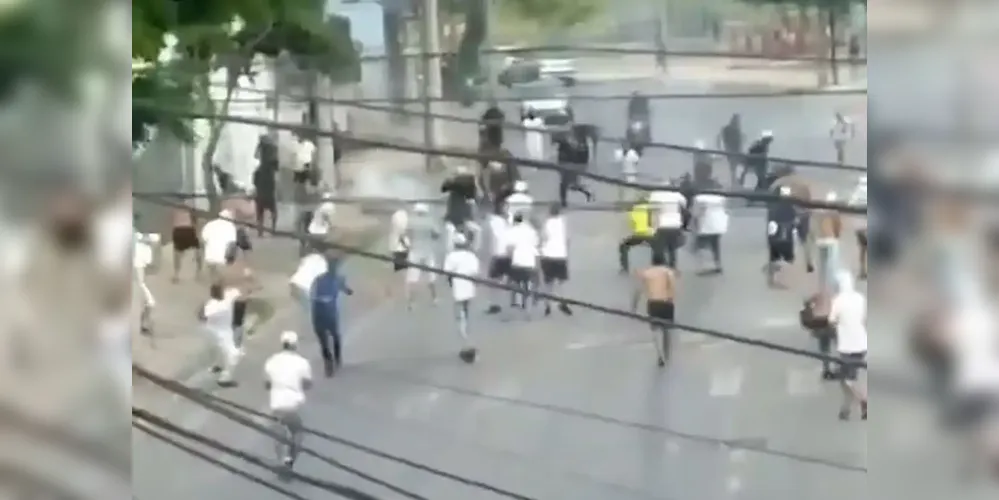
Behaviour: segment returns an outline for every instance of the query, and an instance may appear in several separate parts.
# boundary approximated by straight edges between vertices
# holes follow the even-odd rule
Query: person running
[[[315,279],[311,292],[312,325],[320,345],[321,355],[324,362],[324,372],[327,377],[332,377],[337,369],[342,365],[342,334],[340,326],[340,313],[339,298],[341,294],[353,295],[353,290],[347,283],[339,269],[340,265],[339,260],[328,252],[326,256],[326,270]],[[332,351],[330,343],[332,339]]]
[[[335,195],[331,192],[326,192],[321,195],[319,204],[316,208],[307,227],[308,236],[322,240],[326,240],[331,234],[333,230],[336,210]]]
[[[323,250],[312,244],[300,260],[296,269],[289,281],[290,294],[294,301],[299,304],[307,321],[311,320],[312,314],[312,289],[316,279],[328,270],[327,258],[322,254]]]
[[[835,292],[836,277],[841,268],[840,253],[840,241],[843,225],[841,212],[826,209],[814,211],[813,219],[815,230],[816,247],[818,251],[819,290],[831,294]],[[824,202],[829,203],[836,203],[838,198],[833,191],[826,195]]]
[[[845,164],[847,148],[849,143],[855,138],[856,133],[855,126],[850,118],[847,117],[840,112],[836,112],[833,123],[830,129],[829,135],[834,147],[837,164],[841,165]]]
[[[544,224],[541,237],[540,256],[540,264],[546,293],[557,296],[559,290],[569,279],[568,261],[569,245],[566,221],[559,205],[555,204],[550,207],[549,217]],[[572,311],[567,303],[561,302],[558,309],[565,315],[572,315]],[[546,298],[544,312],[546,316],[551,314],[551,300]]]
[[[678,279],[672,268],[668,267],[663,254],[653,252],[651,266],[636,272],[636,283],[632,298],[631,311],[637,312],[640,300],[644,296],[646,300],[646,312],[649,318],[670,324],[650,324],[651,328],[654,333],[654,344],[656,348],[658,366],[664,367],[670,358],[671,350],[671,324],[675,319],[675,301]]]
[[[414,289],[421,281],[425,280],[428,286],[432,303],[437,304],[436,277],[434,273],[422,270],[411,265],[431,267],[436,267],[436,255],[440,238],[437,222],[430,215],[429,206],[424,203],[416,203],[413,208],[413,213],[409,221],[407,239],[409,243],[409,258],[407,270],[405,293],[408,308],[412,311],[414,304]]]
[[[173,247],[173,270],[172,283],[178,283],[183,265],[183,260],[189,255],[193,254],[195,265],[195,279],[200,278],[203,268],[203,260],[201,252],[201,242],[199,238],[195,220],[192,211],[186,208],[177,208],[172,211],[172,220],[171,239]]]
[[[499,214],[504,211],[500,205],[498,213],[489,214],[488,222],[490,233],[490,239],[491,257],[488,272],[488,279],[501,283],[505,283],[509,277],[511,267],[510,244],[509,240],[511,227],[507,218]],[[502,309],[499,303],[500,290],[491,289],[492,302],[487,310],[487,314],[499,314]]]
[[[452,292],[458,329],[463,345],[459,355],[461,359],[467,363],[474,363],[477,351],[469,337],[469,314],[472,301],[476,294],[476,287],[475,283],[466,279],[449,276],[448,283]],[[470,247],[469,242],[460,232],[454,239],[454,249],[447,254],[444,261],[444,271],[461,276],[478,277],[480,272],[480,261]]]
[[[270,415],[275,418],[275,424],[279,426],[278,435],[283,435],[285,428],[291,431],[291,442],[289,447],[280,439],[277,444],[281,453],[287,448],[287,452],[282,458],[283,465],[289,469],[293,466],[302,445],[302,420],[301,411],[306,401],[306,392],[311,389],[313,380],[311,366],[308,360],[298,352],[299,338],[295,331],[283,331],[280,336],[281,350],[270,356],[264,364],[264,388],[268,391]]]
[[[638,164],[641,158],[637,151],[632,147],[626,147],[621,148],[615,152],[615,158],[621,167],[621,172],[623,180],[630,183],[636,183],[638,179]],[[619,186],[618,191],[618,200],[623,201],[628,194],[629,188],[623,186]]]
[[[538,118],[532,108],[527,113],[522,123],[524,130],[524,139],[528,158],[542,162],[545,158],[545,125],[543,120],[539,117]]]
[[[640,200],[634,204],[628,214],[631,232],[627,237],[622,240],[618,247],[620,271],[623,274],[628,273],[630,268],[630,260],[629,255],[632,248],[641,245],[648,245],[650,249],[654,249],[654,230],[652,224],[652,217],[649,204],[645,200]]]
[[[237,251],[235,247],[230,247],[226,257],[226,266],[221,270],[220,282],[223,286],[225,293],[236,297],[233,306],[233,330],[236,347],[242,349],[245,337],[245,324],[248,302],[254,292],[260,290],[261,286],[249,265],[248,259]]]
[[[832,349],[836,336],[836,328],[829,321],[829,312],[831,297],[822,293],[814,293],[805,300],[799,314],[799,323],[816,339],[818,352],[832,358]],[[833,369],[833,363],[828,359],[822,359],[821,364],[821,379],[829,381],[838,379],[836,373]]]
[[[455,168],[455,173],[441,184],[441,193],[447,195],[445,214],[444,220],[456,226],[461,225],[474,218],[474,208],[478,194],[477,180],[466,165],[460,165]]]
[[[233,329],[234,302],[238,298],[238,294],[231,291],[227,294],[222,283],[213,283],[209,289],[209,299],[203,304],[198,313],[199,320],[210,335],[215,352],[215,362],[212,371],[218,375],[217,384],[221,387],[232,387],[236,385],[233,375],[241,355],[236,345]]]
[[[396,210],[391,217],[390,222],[388,246],[392,255],[393,272],[398,277],[390,281],[385,292],[387,296],[393,296],[395,290],[404,289],[406,281],[405,280],[406,270],[408,266],[410,244],[408,238],[408,230],[409,212],[403,207]]]
[[[583,194],[588,202],[593,200],[593,194],[585,187],[580,179],[580,173],[587,170],[590,158],[590,153],[586,138],[581,130],[573,126],[573,130],[568,133],[565,137],[557,142],[558,162],[562,168],[559,169],[559,200],[563,207],[567,206],[569,192],[577,192]]]
[[[743,151],[743,147],[745,140],[745,135],[742,130],[741,119],[741,115],[737,113],[732,115],[731,119],[721,130],[719,134],[718,141],[719,149],[723,150],[726,154],[726,158],[730,171],[730,186],[744,186],[745,168],[740,178],[739,174],[739,167],[744,164]]]
[[[539,237],[536,230],[521,212],[517,212],[513,219],[513,226],[510,230],[508,239],[509,251],[511,258],[511,266],[509,272],[510,283],[519,290],[511,293],[511,307],[523,309],[527,315],[528,305],[528,299],[531,294],[531,286],[537,272],[539,253]]]
[[[201,238],[204,254],[203,260],[208,270],[210,279],[214,282],[218,281],[220,271],[226,266],[226,257],[230,248],[237,246],[237,228],[234,222],[233,214],[230,210],[226,209],[219,212],[218,217],[208,222],[201,230]]]
[[[693,217],[696,228],[695,249],[699,254],[705,250],[710,251],[715,267],[709,271],[715,274],[721,274],[723,270],[721,254],[721,239],[727,231],[729,220],[725,198],[716,194],[703,193],[695,195],[693,202]]]
[[[791,192],[790,187],[780,187],[779,194],[783,199],[778,201],[769,209],[767,229],[767,234],[769,257],[767,268],[767,282],[770,287],[783,286],[783,280],[779,280],[778,276],[783,274],[783,267],[793,265],[795,258],[795,231],[797,219],[797,214],[794,206],[790,201]]]
[[[780,196],[780,188],[785,187],[790,189],[792,199],[801,202],[809,202],[813,200],[812,194],[813,190],[810,182],[805,178],[797,174],[795,168],[791,165],[785,165],[775,170],[776,178],[771,188],[773,193]],[[813,273],[815,269],[815,233],[811,230],[813,209],[796,206],[795,209],[798,214],[796,228],[798,244],[804,254],[807,273]]]
[[[678,257],[679,249],[683,246],[684,236],[685,214],[688,203],[686,197],[675,191],[664,190],[651,193],[649,201],[653,214],[653,222],[655,226],[654,243],[653,249],[654,253],[664,253],[666,265],[674,269],[678,269]]]
[[[510,196],[506,198],[504,205],[507,213],[508,221],[512,222],[517,213],[524,215],[525,220],[531,221],[530,215],[533,209],[534,199],[528,192],[528,186],[527,182],[522,180],[514,183],[513,192]]]
[[[766,191],[767,178],[769,158],[769,152],[774,139],[773,132],[765,129],[761,134],[760,138],[755,141],[749,148],[746,155],[745,166],[741,172],[738,185],[741,187],[745,187],[745,179],[748,172],[751,170],[756,178],[756,191]]]
[[[838,290],[830,305],[829,322],[836,328],[837,350],[844,363],[838,368],[844,397],[839,412],[839,420],[849,420],[853,406],[857,404],[860,408],[862,420],[867,420],[868,401],[867,397],[866,384],[862,385],[858,382],[860,368],[856,364],[864,361],[868,348],[868,337],[866,325],[867,317],[867,298],[854,288],[854,283],[851,273],[842,270],[838,275]]]

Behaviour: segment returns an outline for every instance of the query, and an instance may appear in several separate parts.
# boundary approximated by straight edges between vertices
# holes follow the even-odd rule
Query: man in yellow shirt
[[[628,214],[629,221],[631,232],[627,237],[623,239],[619,246],[619,255],[621,271],[623,274],[629,272],[629,253],[632,248],[639,245],[647,244],[651,249],[654,232],[651,221],[650,207],[644,196],[637,203],[633,205]]]

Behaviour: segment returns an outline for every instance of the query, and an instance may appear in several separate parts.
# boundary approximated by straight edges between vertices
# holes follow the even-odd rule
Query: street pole
[[[433,118],[436,103],[442,97],[440,29],[438,0],[424,0],[423,19],[421,38],[424,60],[423,100],[425,117],[424,118],[424,144],[426,148],[433,149],[437,147],[440,135],[438,121]],[[427,171],[432,171],[434,162],[432,154],[426,154],[425,159],[425,167]]]
[[[484,64],[487,81],[487,90],[490,100],[496,97],[497,93],[496,66],[494,63],[495,55],[494,49],[495,37],[494,31],[496,22],[494,17],[496,8],[494,4],[494,0],[480,0],[483,4],[486,27],[485,39],[482,46],[485,50],[485,57],[481,57],[480,61]]]

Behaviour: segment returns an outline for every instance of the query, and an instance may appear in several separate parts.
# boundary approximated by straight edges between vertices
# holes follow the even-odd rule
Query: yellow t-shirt
[[[651,218],[648,204],[641,203],[634,206],[629,213],[629,215],[632,231],[635,235],[642,236],[650,236],[653,234],[653,230],[651,226]]]

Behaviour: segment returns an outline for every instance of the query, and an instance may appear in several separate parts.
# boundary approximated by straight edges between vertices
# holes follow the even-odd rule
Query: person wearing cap
[[[740,174],[739,185],[744,187],[747,173],[751,170],[756,178],[756,189],[759,191],[764,191],[767,180],[768,160],[770,148],[773,141],[773,131],[766,130],[761,133],[760,137],[748,148],[745,163],[745,167]]]
[[[528,193],[528,182],[521,180],[514,182],[513,193],[508,196],[504,202],[507,210],[507,219],[512,223],[516,214],[523,214],[525,219],[529,221],[534,202],[534,198]]]
[[[819,291],[831,296],[835,291],[837,276],[841,268],[840,255],[840,242],[843,226],[842,216],[840,212],[832,209],[813,210],[812,222],[814,229],[815,246],[818,254]],[[834,204],[838,202],[838,195],[830,190],[822,200],[826,203]]]
[[[204,254],[203,261],[207,268],[210,279],[214,282],[219,279],[221,269],[226,265],[226,257],[231,247],[236,247],[238,239],[237,227],[234,221],[234,215],[231,210],[225,209],[220,211],[217,217],[204,225],[201,231],[201,238]]]
[[[307,359],[298,352],[299,338],[295,331],[283,331],[280,336],[281,350],[270,356],[264,364],[264,386],[269,394],[269,405],[270,413],[275,419],[275,424],[292,430],[291,445],[286,456],[282,457],[285,467],[292,467],[301,447],[302,435],[302,424],[301,411],[306,401],[306,392],[311,389],[313,380],[311,365]],[[279,435],[284,431],[280,428]]]
[[[330,250],[325,253],[326,269],[314,279],[310,292],[312,326],[319,342],[326,376],[331,377],[342,364],[342,332],[340,326],[340,310],[339,299],[341,294],[353,295],[353,291],[340,271],[340,262]]]
[[[457,329],[462,341],[462,348],[459,354],[460,358],[468,363],[475,362],[476,350],[469,338],[469,314],[471,302],[476,294],[476,284],[472,281],[454,276],[448,276],[447,280],[452,292],[457,323]],[[443,268],[445,272],[461,276],[478,277],[481,269],[480,260],[470,247],[470,242],[460,233],[454,236],[454,248],[445,256]]]
[[[413,266],[436,267],[436,259],[441,235],[438,227],[438,222],[431,216],[429,206],[424,203],[416,203],[413,208],[413,213],[408,222],[407,233],[407,239],[409,243],[409,258],[407,266],[407,271],[405,291],[407,306],[411,311],[414,305],[414,287],[426,279],[432,302],[436,303],[437,299],[435,274]]]
[[[768,210],[767,236],[769,255],[767,270],[767,277],[768,285],[772,287],[779,285],[777,277],[782,271],[782,263],[788,266],[793,265],[795,258],[795,237],[797,218],[795,207],[791,201],[792,192],[790,187],[784,185],[778,189],[781,199],[771,205]]]

